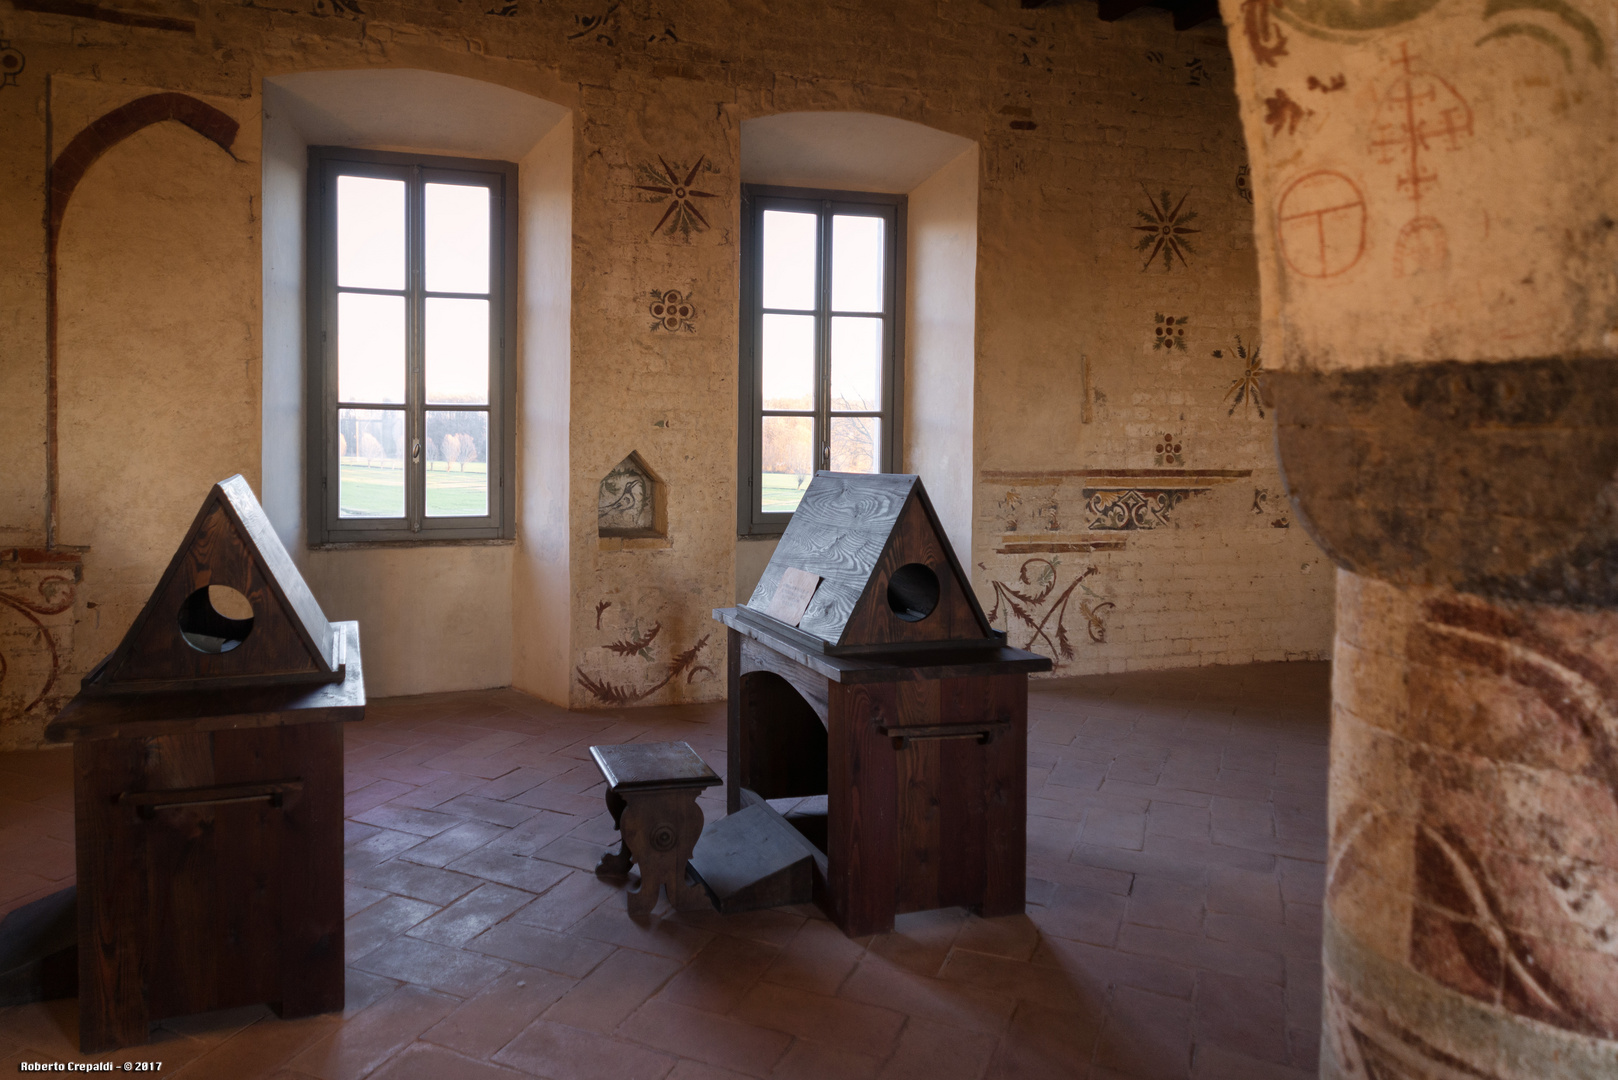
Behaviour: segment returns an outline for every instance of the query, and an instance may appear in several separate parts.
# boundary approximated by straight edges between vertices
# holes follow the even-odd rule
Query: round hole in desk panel
[[[909,622],[921,621],[930,615],[936,607],[940,596],[940,587],[938,578],[931,568],[921,563],[910,563],[901,566],[893,572],[889,579],[887,598],[889,607],[899,619]]]
[[[254,621],[253,609],[247,597],[238,590],[228,586],[211,585],[194,590],[180,606],[178,621],[182,636],[191,647],[201,652],[217,654],[229,652],[238,647],[250,635]]]

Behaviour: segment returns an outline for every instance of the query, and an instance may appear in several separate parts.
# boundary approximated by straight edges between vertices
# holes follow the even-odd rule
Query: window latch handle
[[[413,464],[419,463],[421,459],[422,444],[420,439],[415,439],[412,443],[411,459]]]

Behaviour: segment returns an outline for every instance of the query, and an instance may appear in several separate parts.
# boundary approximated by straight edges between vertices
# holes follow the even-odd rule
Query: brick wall
[[[42,147],[48,122],[57,148],[95,116],[54,116],[44,80],[54,73],[101,81],[116,100],[123,85],[235,97],[253,114],[262,76],[315,68],[420,67],[501,83],[574,109],[573,279],[569,525],[572,537],[573,610],[514,616],[568,621],[574,705],[603,704],[591,683],[643,703],[715,698],[723,693],[721,638],[707,612],[732,602],[740,120],[791,110],[857,110],[901,117],[975,140],[980,144],[974,542],[968,561],[986,609],[1013,587],[1034,625],[1071,585],[1067,610],[1036,635],[1001,603],[998,622],[1076,671],[1323,655],[1330,632],[1331,583],[1310,543],[1290,522],[1270,447],[1269,419],[1231,396],[1258,341],[1258,287],[1229,52],[1217,23],[1177,35],[1166,14],[1151,10],[1105,25],[1086,2],[1024,12],[1014,1],[803,5],[588,3],[567,6],[520,0],[404,4],[357,0],[260,0],[254,3],[146,4],[137,20],[0,11],[0,34],[27,58],[16,84],[0,88],[0,205],[0,244],[9,266],[37,266],[44,255]],[[0,278],[0,307],[28,361],[0,374],[0,390],[19,420],[0,429],[0,455],[22,467],[0,483],[0,536],[37,543],[42,511],[43,289],[39,276],[13,271]],[[667,484],[667,546],[606,551],[596,541],[597,482],[634,450]],[[666,201],[640,185],[663,164],[702,176],[704,226],[656,228]],[[1116,529],[1093,529],[1092,499],[1109,506],[1131,493],[1165,493],[1167,511]],[[653,330],[646,310],[651,290],[688,293],[698,312],[693,333]],[[386,627],[367,632],[367,649],[386,649]],[[256,133],[236,156],[255,168]],[[256,298],[246,298],[241,315],[257,320]],[[643,650],[607,648],[648,637]],[[1156,451],[1167,433],[1182,450]]]

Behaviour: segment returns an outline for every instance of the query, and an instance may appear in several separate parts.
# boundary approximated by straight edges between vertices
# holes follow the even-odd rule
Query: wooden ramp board
[[[0,1007],[76,996],[78,983],[77,916],[76,887],[70,887],[13,910],[0,921]]]
[[[811,901],[813,890],[813,857],[806,840],[789,824],[767,807],[752,806],[722,818],[703,829],[688,866],[723,915]]]

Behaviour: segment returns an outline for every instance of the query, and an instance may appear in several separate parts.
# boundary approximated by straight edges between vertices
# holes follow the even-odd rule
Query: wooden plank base
[[[724,915],[810,901],[813,894],[813,858],[801,836],[778,815],[770,813],[767,807],[751,807],[725,817],[707,827],[698,841],[690,863],[691,872],[704,887],[716,908]]]
[[[344,999],[342,895],[342,724],[318,723],[137,738],[89,740],[74,745],[78,881],[80,1046],[87,1054],[146,1042],[149,1024],[163,1018],[257,1003],[272,1003],[285,1017],[340,1009]],[[220,803],[217,790],[194,802],[177,801],[190,789],[254,789],[282,779],[302,782],[295,798],[267,795]],[[126,795],[169,793],[161,798],[131,801]]]

